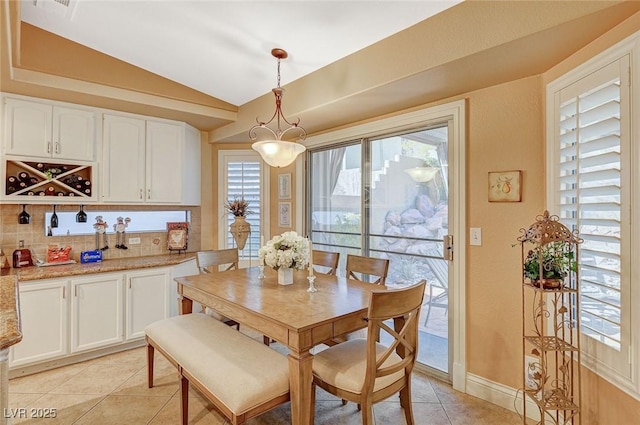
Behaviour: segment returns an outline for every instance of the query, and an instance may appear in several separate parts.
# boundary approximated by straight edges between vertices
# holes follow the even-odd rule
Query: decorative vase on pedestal
[[[278,284],[283,285],[289,285],[293,283],[293,269],[291,268],[282,268],[282,267],[277,270],[278,282]]]
[[[241,216],[236,216],[234,222],[230,226],[230,232],[233,236],[237,246],[238,250],[244,249],[247,240],[250,233],[251,228],[250,223],[247,222],[245,217]]]

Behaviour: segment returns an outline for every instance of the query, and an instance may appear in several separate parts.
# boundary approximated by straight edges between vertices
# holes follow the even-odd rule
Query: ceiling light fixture
[[[262,122],[256,117],[257,124],[249,130],[249,135],[251,140],[255,141],[252,145],[252,149],[256,150],[267,164],[273,167],[284,167],[289,165],[295,160],[298,155],[307,149],[300,142],[305,140],[307,134],[305,129],[299,126],[300,119],[295,122],[289,122],[283,115],[281,107],[282,98],[284,91],[280,86],[280,65],[281,59],[285,59],[289,56],[286,51],[275,47],[270,53],[277,59],[277,87],[272,90],[276,99],[276,109],[271,118],[267,122]],[[298,137],[297,141],[288,141],[282,140],[283,136],[292,131],[298,131]],[[273,138],[258,140],[257,130],[264,129],[273,136]],[[275,120],[277,126],[275,130],[271,129],[268,125]],[[281,129],[281,120],[289,126],[285,130]]]

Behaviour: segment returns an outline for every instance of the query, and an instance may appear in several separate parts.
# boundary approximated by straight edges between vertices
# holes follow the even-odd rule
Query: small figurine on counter
[[[106,250],[109,248],[108,245],[107,234],[106,234],[108,226],[107,222],[103,221],[103,216],[96,216],[96,222],[93,226],[96,231],[95,236],[96,234],[96,250]],[[102,235],[103,246],[100,247],[101,242],[100,241],[100,235]]]
[[[114,226],[114,230],[116,233],[116,248],[121,249],[129,249],[125,244],[125,230],[131,220],[129,217],[123,219],[123,217],[118,217],[117,222]]]

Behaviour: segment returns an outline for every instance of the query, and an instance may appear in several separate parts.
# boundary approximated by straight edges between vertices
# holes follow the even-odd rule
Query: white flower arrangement
[[[290,231],[274,237],[270,240],[262,247],[258,251],[260,263],[276,270],[280,268],[288,268],[303,269],[308,265],[309,257],[309,239],[300,236],[294,231]]]

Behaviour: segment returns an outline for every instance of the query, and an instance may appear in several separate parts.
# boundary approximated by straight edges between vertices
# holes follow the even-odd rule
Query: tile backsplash
[[[52,205],[27,205],[27,211],[30,215],[30,224],[18,224],[18,217],[22,209],[22,205],[0,205],[0,247],[9,258],[14,250],[19,248],[19,241],[23,240],[25,248],[31,248],[36,256],[45,261],[48,245],[57,245],[61,247],[72,246],[71,258],[79,262],[80,252],[96,249],[96,239],[94,234],[88,235],[58,236],[45,236],[45,212],[52,212]],[[140,245],[134,245],[128,244],[128,249],[124,250],[115,248],[116,242],[116,235],[111,227],[107,234],[110,249],[103,251],[103,259],[114,259],[165,254],[169,252],[166,248],[166,231],[160,232],[126,233],[127,238],[140,238]],[[189,209],[191,213],[191,226],[189,232],[188,251],[199,251],[201,244],[201,216],[200,207],[145,206],[101,205],[85,205],[85,211],[164,211]],[[78,212],[79,205],[56,205],[57,212]]]

